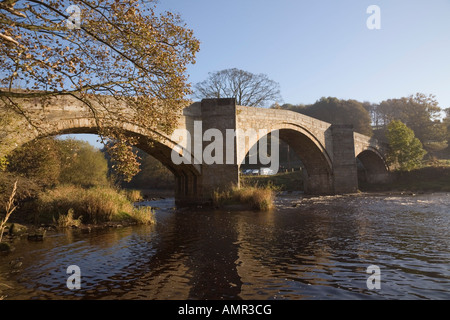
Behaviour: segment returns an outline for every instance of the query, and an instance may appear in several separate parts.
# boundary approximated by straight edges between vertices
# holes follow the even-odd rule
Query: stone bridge
[[[239,170],[248,152],[257,142],[241,136],[252,129],[257,132],[275,133],[295,151],[304,165],[304,184],[305,192],[311,194],[340,194],[357,192],[358,186],[358,170],[367,182],[383,182],[389,178],[389,169],[384,160],[385,149],[375,140],[354,132],[351,126],[330,124],[292,111],[238,106],[234,99],[205,99],[184,109],[179,119],[177,134],[169,136],[141,127],[126,120],[117,121],[115,125],[123,129],[126,134],[136,137],[138,147],[164,164],[176,177],[176,199],[178,203],[195,203],[209,200],[213,191],[226,189],[233,185],[239,185]],[[10,149],[3,148],[4,154],[21,145],[41,137],[75,133],[97,133],[97,124],[91,111],[79,101],[69,96],[60,96],[52,98],[43,105],[38,98],[32,99],[22,106],[27,112],[28,117],[42,124],[39,130],[25,122],[20,129],[10,130],[7,135],[3,134],[2,140]],[[227,160],[222,163],[203,163],[202,154],[214,139],[205,139],[204,133],[213,128],[231,141],[223,144],[222,151]],[[173,162],[174,148],[187,160],[180,164]],[[121,106],[124,115],[127,106]],[[257,140],[263,137],[259,135]]]

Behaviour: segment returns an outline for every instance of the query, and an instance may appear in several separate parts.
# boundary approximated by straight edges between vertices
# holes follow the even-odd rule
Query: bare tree
[[[13,189],[10,197],[7,203],[5,208],[6,210],[5,216],[0,222],[0,242],[2,242],[3,234],[6,227],[6,224],[11,215],[16,209],[17,208],[14,204],[14,200],[17,190],[17,185],[18,181],[16,180],[13,186]]]
[[[194,86],[195,98],[201,99],[206,98],[235,98],[238,105],[249,106],[263,106],[271,102],[281,102],[282,100],[278,83],[270,79],[264,74],[255,74],[239,69],[233,68],[211,73],[209,73],[209,77],[205,80],[199,83]]]

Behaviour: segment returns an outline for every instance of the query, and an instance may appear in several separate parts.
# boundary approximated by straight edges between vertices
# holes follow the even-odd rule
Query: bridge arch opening
[[[134,137],[137,142],[135,146],[158,161],[172,173],[175,179],[175,188],[174,193],[177,204],[183,205],[195,199],[201,191],[198,182],[198,177],[201,173],[200,167],[194,164],[185,164],[175,165],[171,158],[172,149],[176,144],[165,137],[160,135],[157,139],[152,138],[141,128],[123,122],[121,128],[126,136]],[[93,125],[91,119],[85,119],[76,121],[61,122],[48,126],[54,129],[42,133],[30,132],[26,135],[19,136],[15,141],[17,142],[10,152],[19,147],[34,140],[48,137],[66,135],[87,134],[98,135],[97,127]],[[193,157],[189,153],[184,157]]]
[[[389,181],[389,171],[385,161],[383,157],[375,150],[368,149],[363,151],[357,155],[358,181],[359,185],[362,186],[365,184],[372,184],[385,183]]]
[[[271,133],[277,131],[280,142],[280,146],[286,145],[293,154],[291,158],[298,168],[301,168],[302,176],[302,184],[301,188],[305,193],[312,194],[333,194],[332,169],[331,162],[324,148],[308,132],[296,126],[288,126],[283,128],[272,130]],[[250,146],[246,146],[246,156],[240,164],[240,169],[249,167],[248,164],[249,153],[259,151],[256,143]],[[261,165],[261,167],[268,167],[271,165]],[[271,141],[270,137],[267,137],[267,142]],[[280,158],[280,152],[278,155],[278,161]],[[260,136],[258,143],[262,140]],[[270,151],[270,146],[267,150]]]

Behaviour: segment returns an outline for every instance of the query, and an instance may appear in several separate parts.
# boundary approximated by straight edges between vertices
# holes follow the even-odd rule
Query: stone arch
[[[122,129],[126,135],[135,137],[137,142],[136,147],[147,153],[159,161],[165,166],[174,174],[176,181],[176,186],[175,195],[177,202],[189,201],[191,199],[195,199],[201,191],[197,182],[197,178],[201,173],[201,166],[194,164],[193,154],[185,154],[186,157],[191,159],[191,164],[185,164],[175,165],[171,159],[171,153],[176,143],[166,136],[160,133],[154,131],[150,133],[148,130],[133,124],[125,122],[115,123],[115,127]],[[80,133],[95,134],[99,133],[94,118],[76,118],[74,119],[60,119],[50,122],[46,122],[46,131],[28,130],[26,134],[15,134],[18,136],[14,147],[10,151],[33,140],[45,137],[66,134],[75,134]]]
[[[297,155],[303,163],[305,169],[303,178],[304,182],[304,189],[306,193],[315,194],[333,194],[332,166],[332,162],[324,146],[310,131],[303,127],[296,124],[288,123],[279,123],[271,127],[268,133],[278,132],[279,139],[287,143]],[[244,153],[246,153],[256,144],[247,147]],[[245,157],[242,157],[240,165]]]
[[[331,160],[323,145],[308,130],[296,125],[289,124],[278,129],[280,139],[286,142],[293,150],[301,160],[304,165],[304,189],[306,193],[315,194],[329,194],[333,193],[332,168]]]
[[[383,183],[388,182],[389,176],[389,169],[383,156],[378,150],[372,147],[368,147],[357,155],[358,165],[358,177],[359,183]]]

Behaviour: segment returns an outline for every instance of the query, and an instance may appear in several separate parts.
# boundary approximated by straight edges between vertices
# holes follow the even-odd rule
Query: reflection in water
[[[156,225],[115,228],[87,233],[71,230],[49,236],[41,243],[19,239],[14,242],[15,251],[8,255],[0,256],[0,295],[6,295],[6,299],[349,299],[358,298],[395,299],[450,298],[450,260],[449,217],[450,194],[445,194],[413,196],[344,196],[297,199],[285,197],[278,199],[277,210],[265,213],[248,211],[186,211],[174,212],[172,201],[159,202]],[[370,291],[366,288],[367,267],[374,264],[381,268],[381,290]],[[67,267],[74,264],[81,268],[81,290],[73,291],[66,288]]]

